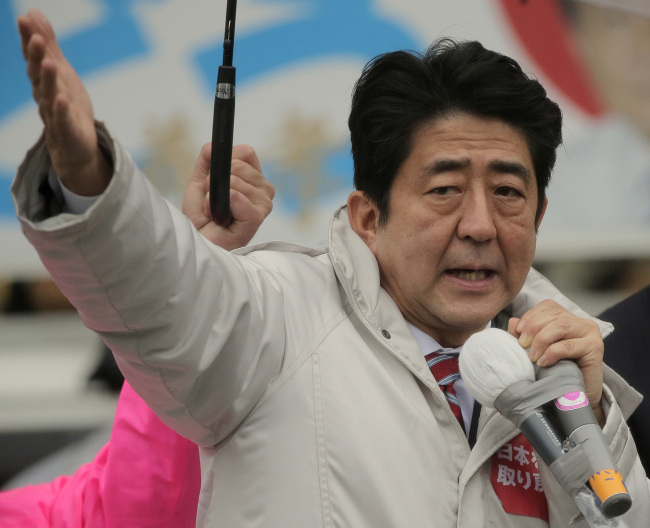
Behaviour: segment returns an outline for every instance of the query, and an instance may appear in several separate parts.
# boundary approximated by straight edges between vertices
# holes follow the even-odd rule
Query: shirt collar
[[[406,320],[409,329],[411,332],[420,349],[423,357],[432,352],[437,352],[441,351],[447,354],[459,354],[462,347],[454,348],[444,348],[431,336],[427,334]],[[492,324],[491,320],[486,326],[486,328],[490,328]]]

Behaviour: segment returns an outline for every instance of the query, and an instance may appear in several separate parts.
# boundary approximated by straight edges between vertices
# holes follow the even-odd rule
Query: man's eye
[[[447,195],[454,194],[458,192],[458,188],[451,186],[445,186],[441,187],[437,187],[431,190],[431,193],[439,195]]]
[[[507,187],[503,186],[505,187],[500,187],[496,190],[496,194],[502,196],[509,197],[522,196],[522,193],[518,190],[514,188],[510,187]]]

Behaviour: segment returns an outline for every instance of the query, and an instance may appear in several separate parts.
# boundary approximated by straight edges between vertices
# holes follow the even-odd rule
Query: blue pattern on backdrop
[[[247,83],[280,68],[325,57],[359,57],[363,62],[380,53],[397,49],[416,48],[417,44],[409,33],[384,18],[378,17],[370,0],[299,0],[293,3],[305,14],[303,18],[288,21],[254,33],[235,36],[234,64],[237,68],[237,83]],[[198,52],[195,56],[209,91],[214,92],[217,70],[221,63],[223,51],[222,40]],[[287,3],[282,0],[257,0],[261,3]]]
[[[257,80],[273,71],[326,57],[355,57],[364,62],[376,54],[393,49],[416,48],[417,44],[410,34],[391,21],[378,16],[371,0],[297,0],[295,4],[302,18],[286,21],[253,33],[236,35],[235,60],[238,87]],[[150,47],[133,14],[133,7],[139,0],[108,0],[103,3],[105,15],[99,23],[63,37],[60,41],[63,51],[82,77],[93,74],[125,61],[148,54]],[[15,23],[16,15],[9,0],[0,0],[0,71],[3,78],[13,82],[3,82],[0,94],[0,125],[12,113],[31,100],[31,88],[24,72],[25,68]],[[223,23],[216,25],[214,45],[195,51],[194,58],[207,93],[214,93],[217,69],[222,59]],[[331,154],[327,161],[327,169],[331,170],[337,186],[348,186],[351,176],[351,164],[347,147]],[[0,167],[0,220],[13,219],[14,213],[9,194],[9,185],[16,167]],[[283,200],[293,209],[298,197],[291,194],[291,186],[283,188]],[[259,3],[278,3],[278,0],[258,0]]]
[[[90,26],[64,37],[59,40],[63,52],[82,77],[132,58],[145,55],[151,48],[138,27],[132,12],[134,0],[111,0],[104,3],[106,14],[98,25]],[[2,83],[2,97],[0,97],[0,123],[10,113],[26,102],[31,100],[31,88],[25,72],[25,65],[20,48],[20,43],[15,21],[17,14],[11,8],[8,0],[0,0],[0,69],[4,78],[12,79],[12,83]]]
[[[241,34],[236,31],[233,63],[237,69],[237,85],[241,86],[287,67],[293,67],[326,57],[357,58],[363,63],[380,53],[400,49],[418,49],[417,43],[409,33],[390,21],[377,15],[371,0],[300,0],[293,2],[302,16],[250,34]],[[326,163],[328,182],[319,182],[322,191],[326,194],[333,190],[350,188],[353,168],[348,143],[343,147],[330,153]],[[301,174],[277,168],[272,164],[265,164],[266,176],[278,183],[279,197],[287,210],[294,212],[298,210],[303,197],[299,194]],[[223,39],[196,53],[196,60],[209,94],[214,93],[218,68],[222,61],[223,49]],[[259,0],[259,3],[279,3],[285,0]]]
[[[96,72],[125,60],[144,55],[149,52],[150,48],[138,26],[132,12],[134,0],[111,0],[104,3],[105,15],[98,25],[90,26],[62,38],[59,42],[64,53],[82,77]],[[32,99],[31,94],[31,87],[25,73],[25,65],[20,48],[20,43],[15,20],[18,14],[11,8],[9,0],[0,0],[0,70],[4,79],[12,79],[12,82],[2,82],[0,101],[0,125],[7,116]],[[15,168],[0,167],[0,219],[15,216],[9,193],[9,188]]]

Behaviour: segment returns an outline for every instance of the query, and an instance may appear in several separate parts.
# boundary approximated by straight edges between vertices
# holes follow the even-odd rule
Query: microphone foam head
[[[496,399],[506,388],[519,381],[527,379],[531,381],[535,381],[535,373],[533,365],[524,349],[519,344],[517,338],[500,329],[494,328],[488,328],[471,336],[463,345],[459,358],[459,368],[461,376],[467,388],[477,401],[487,407],[493,407]]]

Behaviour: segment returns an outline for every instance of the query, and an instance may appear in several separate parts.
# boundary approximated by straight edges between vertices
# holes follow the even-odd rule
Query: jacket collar
[[[380,286],[380,276],[377,262],[371,251],[352,229],[349,223],[346,206],[341,206],[334,215],[329,230],[329,256],[344,294],[343,300],[367,327],[372,330],[378,340],[386,329],[390,334],[390,339],[383,340],[383,344],[425,384],[433,390],[435,385],[417,345],[399,309],[390,296]],[[566,297],[541,274],[531,268],[522,289],[509,306],[495,318],[494,324],[499,326],[499,318],[503,323],[510,316],[520,316],[545,299],[552,299],[575,315],[592,319],[597,323],[604,338],[614,330],[613,325],[591,316]],[[604,380],[611,387],[625,417],[629,416],[638,405],[642,398],[626,381],[604,364]]]

